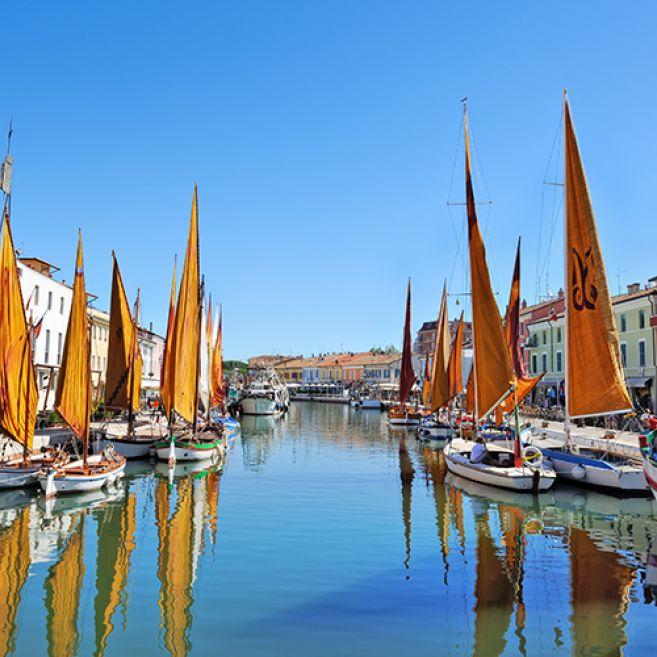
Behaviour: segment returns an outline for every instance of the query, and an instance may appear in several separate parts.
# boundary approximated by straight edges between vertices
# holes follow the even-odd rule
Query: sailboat
[[[112,253],[113,263],[108,350],[104,404],[107,408],[127,411],[127,432],[123,435],[107,435],[115,450],[127,458],[140,458],[148,456],[155,443],[155,438],[149,435],[141,435],[135,432],[135,414],[139,406],[143,362],[138,342],[138,317],[131,315],[130,309],[116,255]]]
[[[213,331],[210,326],[209,333],[208,343],[210,347],[209,366],[210,394],[210,410],[215,409],[216,419],[223,427],[225,432],[229,433],[237,431],[240,427],[239,421],[226,412],[225,396],[224,392],[223,357],[222,347],[223,339],[223,315],[221,305],[220,307],[218,317],[216,336],[213,343]]]
[[[90,333],[88,323],[83,257],[82,238],[80,231],[78,239],[72,303],[68,324],[60,372],[57,384],[55,403],[56,410],[82,444],[82,457],[72,461],[69,454],[62,452],[54,462],[39,472],[38,481],[47,498],[62,493],[76,493],[92,491],[114,482],[123,475],[126,459],[108,446],[100,454],[89,455],[91,403]]]
[[[217,459],[223,452],[223,428],[208,417],[199,421],[199,403],[201,390],[207,385],[207,367],[201,367],[202,361],[207,361],[207,347],[202,329],[203,297],[199,260],[198,215],[197,189],[195,185],[193,197],[187,246],[177,303],[174,312],[170,312],[163,364],[162,399],[169,421],[169,437],[156,442],[155,449],[159,459],[166,460],[172,465],[178,460],[187,461]]]
[[[409,278],[407,289],[407,293],[401,367],[399,386],[399,397],[400,403],[389,410],[388,423],[393,426],[418,426],[422,417],[416,406],[414,409],[407,407],[407,402],[414,383],[416,378],[413,370],[411,348],[411,286]]]
[[[484,441],[479,429],[479,423],[490,415],[502,401],[515,391],[515,379],[498,309],[491,286],[483,240],[479,229],[470,166],[470,153],[467,111],[464,107],[465,160],[466,195],[472,304],[473,350],[474,427],[478,442]],[[536,492],[550,488],[556,477],[553,469],[542,466],[542,459],[538,449],[531,447],[522,451],[494,443],[487,443],[481,458],[472,459],[471,454],[476,443],[469,440],[459,439],[451,442],[444,450],[447,467],[452,473],[479,482],[515,490]]]
[[[565,441],[561,442],[548,438],[532,438],[533,444],[538,445],[546,458],[550,460],[559,476],[574,481],[624,492],[648,493],[649,489],[642,464],[630,458],[595,449],[577,446],[571,436],[571,419],[628,413],[633,407],[624,379],[619,342],[593,210],[572,120],[568,101],[564,94],[565,172],[565,280],[566,295],[565,314],[566,328],[565,389],[566,397],[565,420]]]

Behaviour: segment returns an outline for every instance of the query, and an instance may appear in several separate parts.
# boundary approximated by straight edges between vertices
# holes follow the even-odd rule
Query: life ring
[[[543,455],[540,449],[533,445],[528,445],[523,449],[522,454],[522,460],[524,465],[534,468],[540,467],[543,462]]]

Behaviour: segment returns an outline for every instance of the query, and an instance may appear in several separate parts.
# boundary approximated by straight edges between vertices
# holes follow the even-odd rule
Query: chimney
[[[151,322],[153,321],[149,322],[149,332],[153,333],[153,322]]]
[[[651,277],[653,278],[648,279],[648,287],[651,288],[657,287],[657,276]]]
[[[635,282],[630,284],[627,286],[627,293],[629,294],[633,294],[638,292],[641,290],[641,286],[639,282]]]

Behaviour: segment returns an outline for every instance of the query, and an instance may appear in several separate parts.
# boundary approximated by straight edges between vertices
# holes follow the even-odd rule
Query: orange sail
[[[207,348],[207,352],[208,356],[207,359],[208,373],[209,399],[212,400],[213,394],[212,363],[214,331],[212,316],[212,300],[211,295],[209,295],[207,308],[205,329],[206,333],[206,337],[205,344]]]
[[[463,392],[462,371],[462,350],[464,322],[464,317],[462,311],[457,328],[451,347],[448,364],[448,372],[449,390],[450,398],[454,398]]]
[[[431,371],[430,360],[428,352],[425,357],[424,367],[424,371],[422,387],[422,395],[423,405],[428,407],[430,403],[431,381]]]
[[[171,406],[182,418],[191,423],[195,421],[199,372],[200,324],[201,303],[200,290],[197,189],[195,185],[194,190],[187,247],[175,315],[173,337],[173,349],[171,369],[167,374],[173,384],[171,391]]]
[[[411,287],[409,278],[408,282],[403,342],[402,357],[399,388],[400,402],[403,407],[408,399],[415,380],[415,376],[412,365],[411,342],[410,326],[411,322]]]
[[[606,275],[586,179],[571,118],[569,104],[565,99],[565,152],[566,294],[567,356],[566,360],[567,408],[569,417],[581,417],[626,412],[633,408],[624,380],[619,342],[607,284]]]
[[[172,365],[173,357],[173,340],[175,316],[176,274],[176,264],[174,259],[174,266],[171,287],[170,300],[164,351],[161,370],[161,377],[160,396],[165,412],[168,418],[172,405],[173,373]]]
[[[479,229],[471,173],[468,122],[466,113],[464,118],[465,140],[465,158],[466,200],[468,220],[469,251],[473,321],[475,406],[478,420],[487,416],[504,398],[509,393],[514,381],[514,375],[512,370],[499,312],[491,286],[483,240]]]
[[[464,402],[464,406],[467,413],[474,414],[475,410],[475,402],[474,379],[474,364],[470,371],[467,382],[466,387],[466,392]]]
[[[82,237],[79,232],[72,302],[55,399],[55,407],[60,416],[64,419],[74,433],[86,443],[88,443],[91,405],[90,346],[88,327],[87,308],[83,260]]]
[[[105,405],[110,407],[134,410],[139,409],[139,398],[141,386],[142,360],[138,344],[138,332],[136,323],[133,319],[116,257],[113,252],[113,271],[110,310],[110,319],[105,392]]]
[[[451,398],[449,386],[448,369],[450,346],[449,323],[448,317],[446,284],[445,282],[436,327],[436,335],[434,349],[433,366],[431,380],[431,411],[436,412],[448,402]]]
[[[25,314],[8,214],[3,216],[2,235],[2,243],[0,249],[0,428],[29,451],[32,447],[38,402],[38,393],[32,355],[32,343]]]
[[[224,402],[223,379],[223,366],[222,343],[222,311],[220,306],[217,333],[211,360],[211,387],[212,393],[211,402],[211,406],[221,406]]]

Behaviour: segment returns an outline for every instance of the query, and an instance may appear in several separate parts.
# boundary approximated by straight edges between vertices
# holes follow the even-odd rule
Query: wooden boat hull
[[[30,459],[30,464],[26,467],[23,466],[22,458],[16,458],[4,463],[0,463],[0,489],[9,489],[36,486],[38,482],[37,476],[44,464],[42,455],[36,455]]]
[[[159,460],[168,461],[206,461],[219,458],[224,451],[222,438],[218,437],[216,441],[205,443],[192,443],[191,441],[174,439],[173,444],[173,449],[170,440],[158,441],[155,446],[156,455]]]
[[[650,490],[642,464],[630,465],[618,465],[576,454],[546,448],[538,444],[545,458],[551,462],[556,472],[558,477],[572,482],[623,493],[648,494]]]
[[[446,446],[443,452],[448,470],[454,474],[476,482],[511,490],[522,492],[545,491],[551,488],[556,479],[555,471],[543,468],[533,469],[526,467],[519,468],[513,467],[502,467],[470,462],[468,456],[450,445]]]
[[[103,455],[93,455],[88,458],[88,464],[90,472],[86,474],[73,472],[82,468],[82,461],[80,460],[69,463],[64,466],[44,469],[38,474],[38,481],[47,498],[57,495],[83,493],[98,490],[104,486],[111,485],[123,476],[126,463],[125,458],[121,458],[110,468],[99,469],[103,460]]]

